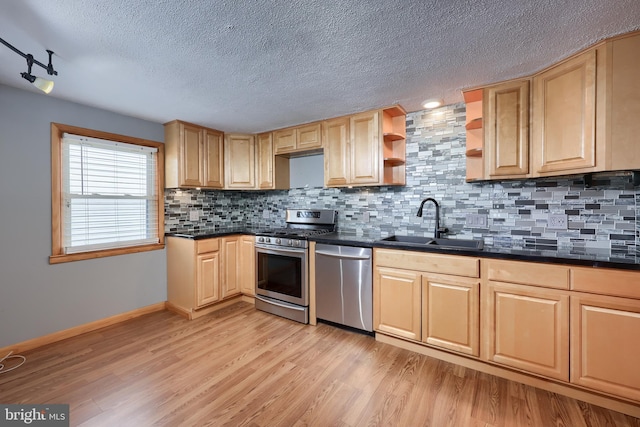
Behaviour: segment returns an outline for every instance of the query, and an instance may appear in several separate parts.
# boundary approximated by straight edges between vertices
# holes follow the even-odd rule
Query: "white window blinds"
[[[64,133],[62,142],[63,206],[63,249],[66,254],[158,243],[158,215],[157,211],[158,195],[155,189],[157,169],[157,149],[149,147],[85,137]]]

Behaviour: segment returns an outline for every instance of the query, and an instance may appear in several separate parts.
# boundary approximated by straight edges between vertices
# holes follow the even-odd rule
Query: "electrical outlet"
[[[567,229],[567,215],[565,214],[550,214],[549,217],[548,224],[548,228],[553,229]]]
[[[370,213],[369,211],[365,211],[363,214],[363,222],[369,222],[370,218]]]
[[[262,213],[263,220],[264,219],[269,219],[270,217],[270,213],[268,209],[264,209]]]
[[[197,210],[190,210],[189,213],[189,220],[192,221],[198,221],[199,219],[199,211]]]
[[[467,214],[466,217],[466,225],[470,227],[487,227],[487,215],[485,214]]]

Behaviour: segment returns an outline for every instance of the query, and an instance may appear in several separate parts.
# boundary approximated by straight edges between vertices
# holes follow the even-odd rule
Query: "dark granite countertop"
[[[579,252],[561,248],[554,250],[547,248],[511,248],[499,247],[485,244],[483,250],[455,249],[445,249],[440,247],[411,245],[397,242],[381,242],[379,234],[361,234],[342,232],[336,232],[313,237],[308,240],[318,243],[375,248],[373,247],[426,252],[499,259],[518,260],[532,262],[564,264],[605,268],[612,268],[632,270],[640,270],[640,257],[633,259],[619,258],[613,257],[608,250],[585,249]],[[222,237],[227,235],[238,234],[254,235],[262,229],[244,228],[221,228],[214,230],[203,230],[187,233],[166,233],[166,236],[184,237],[196,240],[209,238]]]

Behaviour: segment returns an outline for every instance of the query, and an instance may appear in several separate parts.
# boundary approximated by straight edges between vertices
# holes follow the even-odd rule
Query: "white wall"
[[[13,344],[166,300],[166,263],[164,250],[52,265],[47,262],[51,252],[51,192],[50,123],[55,122],[159,141],[163,141],[163,125],[96,109],[0,84],[0,347]]]

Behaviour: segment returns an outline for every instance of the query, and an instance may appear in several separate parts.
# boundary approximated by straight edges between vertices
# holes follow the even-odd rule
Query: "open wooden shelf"
[[[466,151],[466,157],[482,157],[483,153],[483,149],[481,148],[472,148],[467,150]]]
[[[388,133],[384,133],[383,136],[385,141],[394,141],[401,140],[405,139],[405,135],[404,135],[400,133],[390,132],[386,132]]]
[[[469,130],[482,129],[483,124],[483,120],[481,116],[472,120],[466,124],[466,130]]]
[[[384,162],[385,166],[392,166],[390,167],[404,165],[405,163],[405,159],[393,157],[388,157],[390,158],[384,158]]]

